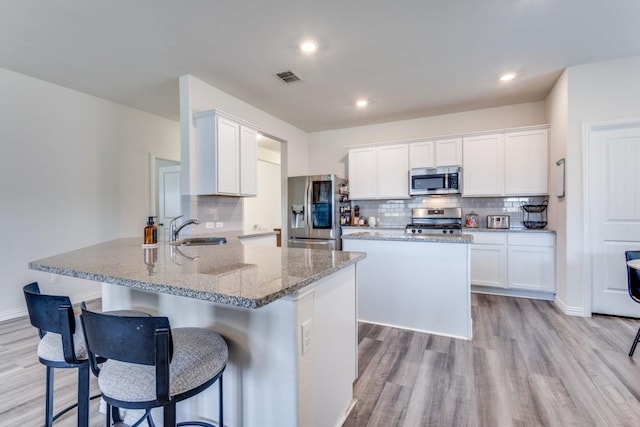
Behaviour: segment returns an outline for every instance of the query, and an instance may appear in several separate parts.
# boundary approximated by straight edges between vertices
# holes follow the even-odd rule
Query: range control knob
[[[424,231],[422,229],[418,229],[418,233],[420,234]]]
[[[447,230],[444,230],[442,231],[444,235],[445,234],[447,233]]]
[[[412,229],[411,232],[411,233],[415,234],[416,233],[416,229]]]

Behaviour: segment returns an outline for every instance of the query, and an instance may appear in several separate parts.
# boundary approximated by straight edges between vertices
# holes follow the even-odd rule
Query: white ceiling
[[[285,0],[256,1],[236,0],[1,0],[0,5],[0,67],[4,68],[177,120],[179,113],[177,78],[188,73],[309,132],[532,101],[544,99],[562,70],[569,66],[640,54],[640,3],[636,0]],[[321,44],[318,52],[312,58],[301,53],[296,45],[305,37],[313,37]],[[273,74],[290,68],[305,80],[285,86]],[[372,103],[365,111],[355,109],[353,102],[360,96],[371,98]],[[496,81],[506,71],[516,71],[520,77],[507,84]]]

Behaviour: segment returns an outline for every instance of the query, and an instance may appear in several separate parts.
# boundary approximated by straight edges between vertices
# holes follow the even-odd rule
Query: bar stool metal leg
[[[629,355],[629,357],[632,357],[640,340],[640,328],[639,328],[635,338],[632,345]]]
[[[90,395],[89,391],[90,387],[89,382],[89,364],[87,364],[78,368],[78,383],[77,387],[78,411],[78,427],[88,427],[89,415],[89,409]]]
[[[54,370],[51,366],[46,366],[46,387],[45,420],[45,427],[52,427],[53,421],[53,390],[54,374]]]

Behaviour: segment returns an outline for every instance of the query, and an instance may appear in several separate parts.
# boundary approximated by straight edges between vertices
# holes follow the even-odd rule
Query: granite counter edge
[[[319,280],[358,262],[366,257],[366,253],[350,252],[358,255],[351,259],[343,261],[339,266],[329,268],[317,274],[305,278],[286,289],[280,290],[261,298],[248,298],[195,290],[179,286],[145,282],[138,280],[121,278],[100,274],[90,273],[71,269],[67,269],[39,264],[35,261],[28,263],[28,268],[33,270],[116,285],[153,293],[160,293],[201,300],[248,309],[257,309],[286,296],[294,294],[301,289]]]

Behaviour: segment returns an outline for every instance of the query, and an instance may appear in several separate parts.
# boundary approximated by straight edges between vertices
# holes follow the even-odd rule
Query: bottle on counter
[[[157,227],[154,225],[153,216],[149,216],[148,219],[147,225],[144,229],[144,244],[155,244],[158,242],[157,237]]]

